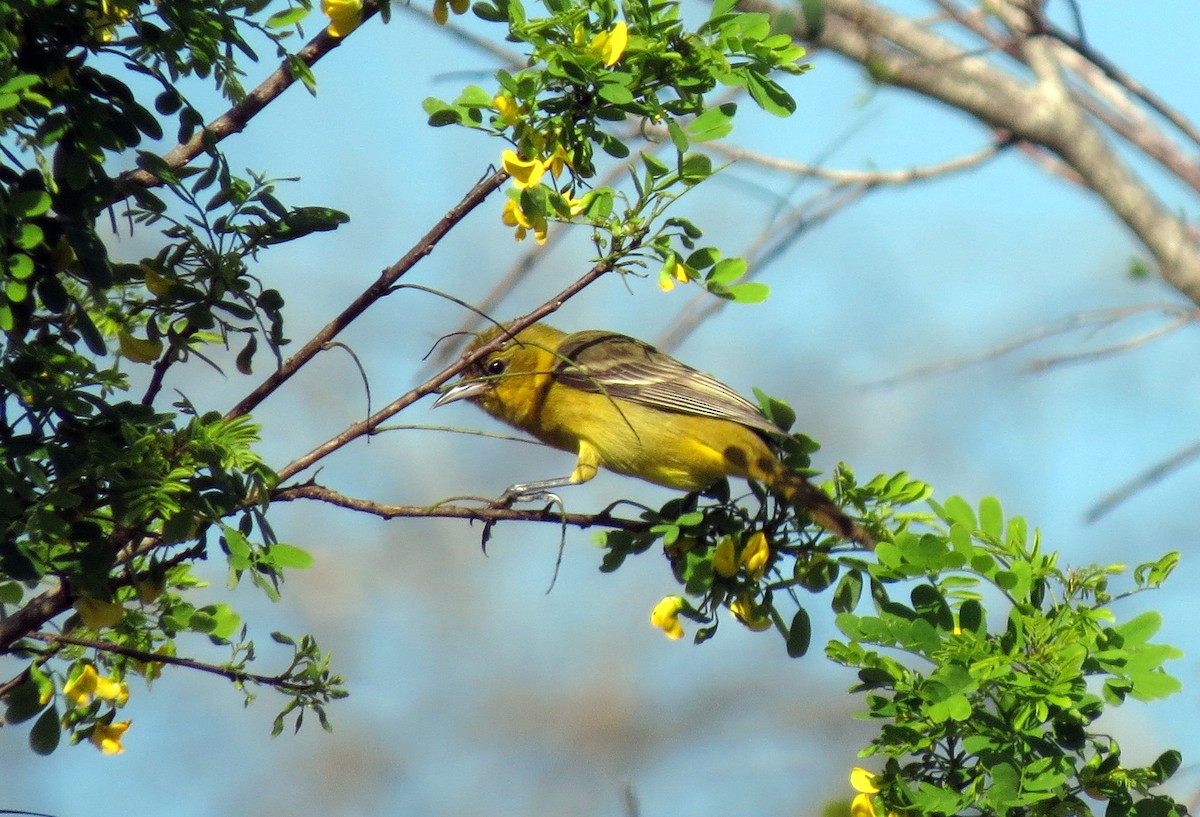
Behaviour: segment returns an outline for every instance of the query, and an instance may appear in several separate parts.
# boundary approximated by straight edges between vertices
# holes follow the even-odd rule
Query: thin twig
[[[500,347],[513,335],[560,308],[565,302],[613,268],[608,261],[600,261],[573,283],[535,309],[509,322],[507,332],[499,334],[489,342],[463,355],[460,359],[365,419],[352,424],[339,434],[283,467],[277,474],[281,483],[363,435],[373,433],[382,423],[420,398],[432,393],[472,363],[485,357]],[[639,246],[645,235],[644,230],[636,235],[628,238],[625,248],[618,250],[614,247],[614,256]]]
[[[1181,316],[1186,321],[1200,320],[1200,311],[1169,302],[1155,302],[1119,308],[1086,311],[1067,316],[1047,325],[1035,329],[1022,336],[974,354],[925,364],[908,370],[899,374],[864,384],[864,388],[889,388],[918,378],[955,372],[971,366],[1007,355],[1016,350],[1053,336],[1065,334],[1089,326],[1099,329],[1108,326],[1133,315],[1154,311]]]
[[[295,82],[295,78],[285,61],[269,76],[241,100],[194,135],[188,142],[179,144],[161,157],[171,169],[179,169],[229,135],[242,131],[251,119]],[[346,38],[332,37],[324,28],[293,56],[310,67],[339,45]],[[116,178],[115,188],[119,199],[129,195],[132,187],[154,187],[163,184],[159,179],[145,170],[138,169],[125,172]],[[375,0],[367,0],[363,6],[362,19],[364,23],[378,13],[379,7]]]
[[[462,200],[452,208],[398,261],[387,269],[337,316],[316,333],[301,349],[287,360],[225,415],[227,419],[244,415],[252,410],[320,352],[325,350],[333,339],[371,305],[387,295],[396,281],[433,250],[439,241],[460,221],[509,177],[502,171],[497,171],[475,184]]]
[[[1151,467],[1105,496],[1087,511],[1084,521],[1092,523],[1147,487],[1186,465],[1200,456],[1200,440]]]
[[[306,692],[318,687],[313,683],[300,683],[287,680],[286,675],[269,676],[211,664],[188,658],[160,654],[103,641],[43,632],[33,632],[25,637],[51,644],[64,644],[84,647],[135,659],[147,663],[170,664],[217,675],[239,683],[252,682],[294,692]]]
[[[564,513],[550,509],[528,510],[488,505],[476,507],[446,504],[420,506],[387,504],[344,495],[332,489],[312,483],[277,488],[272,494],[272,502],[284,502],[305,499],[320,501],[350,510],[370,514],[384,519],[403,518],[437,518],[460,519],[490,523],[501,521],[539,522],[573,526],[578,528],[603,527],[631,531],[646,531],[650,523],[611,516],[607,513],[593,514]]]
[[[1010,138],[1000,137],[997,141],[974,152],[936,164],[889,171],[885,170],[873,171],[837,169],[787,160],[774,156],[740,148],[719,141],[708,146],[730,159],[749,162],[773,170],[780,170],[802,176],[820,179],[843,185],[900,185],[932,179],[944,175],[976,167],[988,161],[1013,143]]]

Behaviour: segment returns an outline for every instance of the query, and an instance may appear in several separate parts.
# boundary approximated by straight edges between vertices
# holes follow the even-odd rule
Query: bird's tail
[[[775,460],[771,463],[759,462],[765,473],[755,477],[777,495],[798,510],[810,515],[814,521],[827,530],[846,539],[855,541],[872,550],[877,543],[858,521],[849,516],[822,491],[793,471],[789,470],[782,462]]]

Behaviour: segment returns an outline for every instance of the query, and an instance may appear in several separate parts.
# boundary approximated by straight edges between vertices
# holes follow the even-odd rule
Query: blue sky
[[[589,533],[571,531],[556,588],[546,595],[558,541],[554,531],[502,524],[483,557],[476,528],[457,523],[367,519],[317,506],[275,508],[280,538],[312,550],[315,568],[288,580],[284,602],[271,606],[246,589],[227,595],[218,564],[206,565],[213,600],[229,596],[254,624],[266,672],[284,656],[268,644],[271,629],[314,633],[349,680],[352,696],[331,709],[336,731],[268,737],[275,702],[266,691],[247,709],[223,681],[169,670],[149,694],[135,683],[125,754],[105,759],[89,747],[64,748],[48,759],[29,755],[21,727],[0,732],[1,805],[72,817],[102,813],[196,815],[252,811],[304,815],[621,815],[623,787],[633,787],[644,814],[811,813],[821,802],[851,794],[845,778],[871,731],[852,716],[862,702],[845,694],[854,679],[813,654],[789,661],[777,639],[726,627],[706,646],[669,642],[647,625],[649,609],[674,586],[664,560],[649,553],[604,576]],[[1125,603],[1120,614],[1158,608],[1166,618],[1163,638],[1189,654],[1173,666],[1185,690],[1170,702],[1117,709],[1109,725],[1136,762],[1170,746],[1197,754],[1194,626],[1196,465],[1146,491],[1094,525],[1084,524],[1084,511],[1107,490],[1196,439],[1195,327],[1123,356],[1033,375],[1030,361],[1128,337],[1155,324],[1147,317],[1092,335],[1074,334],[959,372],[876,389],[867,384],[936,360],[978,353],[1079,311],[1181,299],[1156,281],[1132,281],[1124,274],[1138,247],[1099,203],[1010,155],[980,170],[904,190],[880,192],[809,234],[760,274],[775,293],[763,306],[728,306],[672,351],[745,392],[757,385],[793,404],[800,428],[822,442],[818,467],[846,460],[861,474],[906,470],[933,483],[939,496],[999,496],[1008,514],[1024,514],[1068,564],[1144,561],[1178,548],[1185,560],[1166,590]],[[318,66],[319,97],[294,88],[227,144],[233,164],[301,179],[282,188],[286,201],[345,209],[353,220],[342,229],[266,253],[257,272],[289,300],[291,338],[304,339],[404,252],[497,159],[501,146],[466,130],[426,128],[419,103],[426,95],[453,97],[466,82],[487,85],[495,63],[400,9],[391,25],[369,24]],[[942,161],[982,146],[988,136],[972,123],[904,93],[869,89],[858,70],[820,54],[811,73],[789,82],[800,110],[788,121],[741,111],[735,142],[801,162],[829,154],[831,166],[896,168]],[[390,432],[331,457],[320,480],[345,492],[391,502],[427,503],[460,492],[494,496],[510,483],[566,473],[570,457],[534,447],[430,432]],[[1127,2],[1086,3],[1087,33],[1093,44],[1194,119],[1200,102],[1184,59],[1199,32],[1191,2],[1161,0],[1138,16]],[[266,453],[277,466],[326,439],[367,411],[359,375],[336,350],[320,359],[260,409]],[[375,306],[342,337],[364,359],[377,406],[417,383],[420,355],[463,314],[449,302],[406,291]],[[499,222],[499,196],[476,212],[415,270],[411,280],[478,301],[523,250]],[[759,190],[800,201],[793,180],[735,165],[682,207],[727,254],[741,253],[770,216],[772,204]],[[609,278],[567,305],[553,321],[567,329],[603,326],[652,339],[669,328],[691,292],[660,293],[651,281]],[[588,266],[589,248],[583,230],[555,248],[499,310],[502,318],[538,303]],[[569,510],[590,512],[623,495],[654,504],[667,492],[609,474],[566,495]],[[258,381],[198,368],[168,385],[224,409]],[[396,421],[496,428],[465,403],[429,413],[427,400]],[[1196,200],[1165,184],[1163,197],[1192,213]],[[113,250],[134,259],[144,249],[126,237]],[[1199,777],[1185,766],[1179,793],[1195,791]],[[829,622],[817,620],[816,648],[830,635]],[[214,661],[221,656],[199,640],[190,647]]]

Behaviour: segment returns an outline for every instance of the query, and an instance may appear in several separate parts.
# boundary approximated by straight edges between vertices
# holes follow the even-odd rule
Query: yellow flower
[[[77,677],[66,684],[63,689],[63,695],[70,702],[72,707],[76,708],[87,704],[95,692],[99,677],[94,667],[90,664],[84,666],[83,670]]]
[[[346,36],[359,26],[362,22],[363,4],[362,0],[322,0],[321,5],[322,11],[331,21],[326,30],[329,35],[338,38]]]
[[[723,577],[730,578],[737,574],[738,567],[735,552],[733,538],[726,535],[718,544],[714,551],[712,562],[714,571]]]
[[[683,283],[688,283],[691,279],[689,273],[688,267],[676,258],[673,267],[669,268],[664,267],[663,271],[660,273],[659,288],[664,292],[669,292],[674,289],[676,282]]]
[[[502,154],[502,166],[504,170],[513,180],[514,186],[521,190],[536,186],[546,171],[546,166],[540,159],[526,160],[521,159],[512,149],[506,149]]]
[[[870,795],[866,793],[859,793],[852,799],[850,811],[851,817],[878,817]]]
[[[569,208],[570,216],[577,217],[586,212],[595,196],[595,192],[591,191],[578,199],[574,199],[569,192],[562,193],[562,195]]]
[[[109,678],[100,677],[92,664],[87,664],[79,675],[63,687],[63,694],[73,707],[79,707],[87,704],[93,696],[113,702],[117,706],[122,706],[127,702],[129,695],[127,684]]]
[[[124,751],[121,741],[124,734],[131,725],[131,721],[124,721],[105,725],[101,723],[96,724],[90,738],[91,742],[95,745],[105,754],[118,754]]]
[[[510,126],[516,125],[520,121],[519,108],[514,99],[508,95],[500,94],[493,97],[493,106],[498,112],[505,123]]]
[[[80,597],[73,605],[85,625],[93,629],[101,629],[114,626],[120,621],[124,613],[124,609],[120,604],[102,601],[86,597]]]
[[[547,167],[553,178],[557,179],[563,168],[571,166],[571,159],[561,144],[556,143],[554,152],[547,161]]]
[[[679,613],[683,608],[685,603],[681,596],[669,596],[662,599],[654,608],[651,614],[650,619],[652,626],[663,630],[667,637],[673,639],[683,638],[684,630],[679,618]]]
[[[878,787],[875,783],[875,775],[861,767],[853,767],[850,776],[850,782],[855,791],[864,794],[875,794],[880,791]]]
[[[760,530],[751,535],[741,555],[741,563],[746,569],[750,576],[756,581],[762,578],[770,553],[769,546],[765,534]]]
[[[502,212],[502,222],[508,226],[515,227],[515,237],[517,241],[523,241],[529,229],[533,228],[535,239],[539,245],[546,243],[548,226],[546,220],[543,216],[538,216],[531,219],[521,208],[516,199],[510,198],[506,203]]]
[[[628,44],[628,25],[623,21],[619,21],[610,31],[598,33],[593,39],[589,48],[590,52],[601,59],[606,66],[612,66],[621,58]]]
[[[95,695],[99,698],[113,702],[117,707],[122,706],[128,701],[129,695],[128,687],[125,683],[117,681],[110,677],[106,678],[99,677],[96,681]]]
[[[115,37],[115,28],[129,19],[132,11],[115,5],[107,0],[101,0],[101,7],[99,15],[89,14],[93,19],[102,42],[111,42]]]
[[[772,623],[769,617],[761,613],[750,594],[746,593],[728,603],[728,608],[739,622],[752,631],[759,632],[765,631],[771,628]]]

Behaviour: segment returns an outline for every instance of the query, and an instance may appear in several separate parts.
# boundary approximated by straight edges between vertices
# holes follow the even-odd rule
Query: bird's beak
[[[434,408],[453,402],[465,399],[472,399],[482,394],[490,385],[488,382],[472,381],[457,384],[438,398],[433,405]]]

